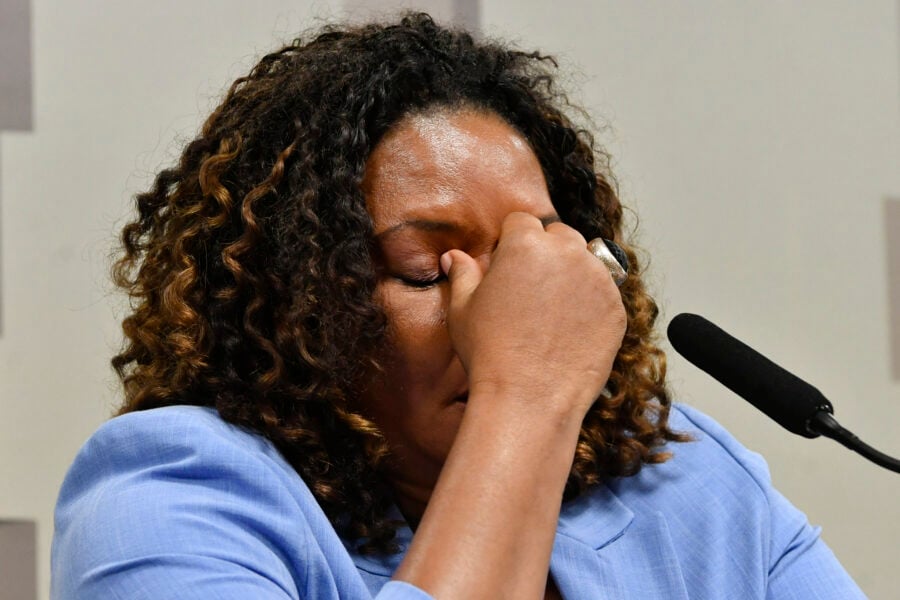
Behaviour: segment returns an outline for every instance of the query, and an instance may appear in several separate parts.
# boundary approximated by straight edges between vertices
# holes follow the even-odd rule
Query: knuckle
[[[527,213],[519,211],[514,211],[507,214],[503,221],[503,225],[515,228],[526,226],[530,222],[536,220],[536,217]]]
[[[543,246],[541,236],[535,231],[528,229],[513,231],[507,238],[507,245],[513,250],[520,252],[533,252],[538,250]]]
[[[561,239],[565,239],[582,247],[586,247],[587,242],[581,233],[576,229],[562,222],[555,222],[548,225],[546,231],[560,237]]]

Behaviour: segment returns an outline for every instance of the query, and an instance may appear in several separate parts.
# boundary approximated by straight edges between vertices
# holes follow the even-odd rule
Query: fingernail
[[[449,252],[445,252],[440,258],[440,265],[444,273],[448,275],[452,264],[452,258]]]

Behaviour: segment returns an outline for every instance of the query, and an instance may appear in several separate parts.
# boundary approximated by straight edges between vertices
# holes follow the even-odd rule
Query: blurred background
[[[29,519],[37,522],[38,598],[48,598],[53,504],[63,476],[81,444],[111,413],[121,394],[108,362],[120,344],[119,321],[126,305],[107,280],[118,231],[130,214],[133,194],[146,188],[156,171],[171,163],[231,81],[245,72],[257,57],[304,30],[332,20],[393,13],[395,7],[413,7],[559,58],[567,87],[592,116],[598,142],[612,153],[623,201],[634,210],[635,238],[650,259],[650,284],[663,310],[661,325],[683,310],[702,314],[812,383],[831,399],[842,424],[876,447],[897,457],[900,416],[900,3],[896,0],[810,0],[793,2],[462,0],[408,2],[232,0],[80,1],[0,0],[0,519]],[[795,438],[677,356],[669,354],[674,397],[706,411],[768,460],[775,484],[823,530],[824,538],[870,598],[895,598],[900,580],[900,479],[828,440]]]

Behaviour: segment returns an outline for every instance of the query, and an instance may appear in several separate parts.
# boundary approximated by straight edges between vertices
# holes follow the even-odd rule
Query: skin
[[[587,251],[584,237],[558,220],[539,163],[525,139],[496,115],[469,109],[439,109],[406,117],[383,138],[369,157],[363,186],[378,241],[379,280],[375,294],[388,317],[390,346],[383,357],[384,369],[363,394],[361,408],[380,426],[394,453],[388,477],[401,511],[416,529],[414,541],[394,578],[411,582],[440,598],[539,598],[556,593],[548,584],[549,559],[564,486],[571,466],[581,421],[606,381],[625,330],[625,315],[619,294],[605,266]]]

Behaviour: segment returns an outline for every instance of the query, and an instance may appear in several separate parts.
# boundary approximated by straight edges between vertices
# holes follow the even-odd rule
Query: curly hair
[[[114,281],[131,296],[131,313],[123,320],[124,347],[111,361],[124,385],[125,397],[119,413],[177,404],[213,406],[223,419],[269,438],[308,485],[333,524],[369,552],[393,552],[396,523],[386,516],[392,500],[381,473],[390,450],[376,425],[353,408],[363,377],[378,366],[376,355],[386,340],[387,320],[374,298],[373,227],[361,188],[367,158],[382,136],[405,115],[435,107],[473,107],[497,114],[528,139],[542,167],[553,204],[562,219],[589,239],[600,236],[617,241],[626,251],[632,270],[621,291],[628,317],[627,331],[605,392],[585,417],[567,489],[569,499],[605,477],[627,476],[669,457],[658,446],[685,438],[667,428],[670,401],[665,386],[665,356],[652,340],[657,308],[641,282],[639,256],[622,238],[622,209],[608,165],[608,155],[563,113],[572,106],[554,84],[554,58],[475,40],[466,32],[441,28],[426,14],[407,14],[398,23],[326,28],[307,41],[297,40],[268,55],[236,82],[182,153],[177,165],[159,172],[150,190],[136,196],[137,217],[121,231],[122,253],[114,268]]]

